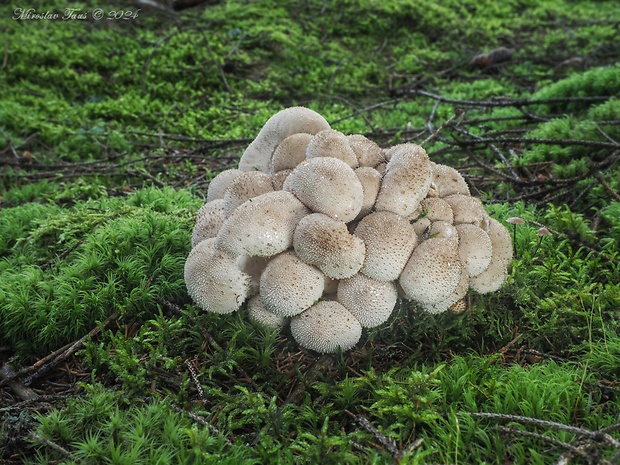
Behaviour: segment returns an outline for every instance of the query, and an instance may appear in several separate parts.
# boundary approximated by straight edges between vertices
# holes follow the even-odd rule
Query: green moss
[[[188,252],[193,210],[197,202],[183,192],[146,189],[125,200],[107,199],[80,202],[68,209],[28,205],[14,208],[10,216],[3,217],[7,228],[17,223],[24,225],[15,231],[21,233],[21,237],[12,239],[15,248],[2,259],[2,281],[0,334],[3,342],[12,344],[23,356],[52,350],[80,337],[116,310],[130,320],[154,314],[163,300],[181,298],[185,293],[182,271],[185,258]]]

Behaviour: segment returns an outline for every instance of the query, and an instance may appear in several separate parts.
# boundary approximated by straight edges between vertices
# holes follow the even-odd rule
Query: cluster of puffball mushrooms
[[[456,169],[432,162],[423,148],[410,142],[383,149],[363,135],[347,135],[332,129],[322,115],[303,107],[291,107],[272,116],[242,155],[237,169],[224,170],[210,181],[205,205],[198,211],[192,238],[192,248],[185,265],[185,283],[194,302],[206,311],[224,314],[235,312],[246,302],[251,319],[275,328],[290,325],[290,332],[300,346],[323,354],[350,349],[359,341],[363,328],[377,327],[388,320],[400,298],[415,302],[419,308],[431,313],[463,310],[468,289],[489,294],[503,285],[512,256],[511,236],[505,227],[487,214],[480,200],[471,196],[466,182]]]

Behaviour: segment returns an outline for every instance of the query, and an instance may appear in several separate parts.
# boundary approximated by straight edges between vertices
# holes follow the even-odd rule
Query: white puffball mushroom
[[[275,315],[267,309],[261,299],[260,295],[254,295],[248,302],[247,307],[250,319],[260,324],[273,329],[279,329],[285,326],[288,322],[288,318]]]
[[[455,225],[459,239],[459,246],[458,250],[461,263],[470,276],[476,276],[483,272],[490,265],[492,254],[492,244],[488,234],[482,229],[472,224],[463,223]]]
[[[458,313],[459,305],[453,309],[453,307],[460,302],[464,302],[463,300],[467,293],[468,292],[470,279],[468,274],[463,267],[459,282],[456,288],[448,298],[439,302],[428,304],[422,304],[421,308],[428,313],[435,314],[442,313],[448,310],[452,310]]]
[[[305,205],[315,213],[323,213],[337,220],[348,222],[353,220],[361,210],[364,199],[363,188],[353,169],[341,160],[330,157],[316,157],[307,160],[298,165],[288,177],[285,184],[292,193]]]
[[[228,218],[234,209],[246,201],[265,193],[274,191],[272,184],[272,180],[270,175],[256,171],[250,172],[243,172],[233,180],[224,195],[224,216]]]
[[[339,350],[345,351],[350,349],[361,339],[362,328],[358,320],[341,304],[335,301],[320,301],[299,315],[292,318],[290,322],[291,334],[301,347],[321,353],[333,353]]]
[[[504,283],[507,277],[507,269],[513,257],[513,251],[511,237],[509,232],[503,225],[493,218],[489,218],[489,223],[487,232],[492,244],[492,254],[489,266],[480,274],[470,279],[470,288],[482,294],[493,292],[497,291]]]
[[[454,219],[453,211],[449,203],[438,197],[427,197],[420,202],[419,210],[426,212],[426,216],[431,222],[438,221],[444,221],[449,223],[453,223]]]
[[[250,288],[250,276],[244,273],[239,269],[235,258],[215,248],[215,237],[201,241],[188,255],[184,269],[184,278],[189,295],[198,306],[207,311],[222,314],[232,313],[238,309],[247,299]]]
[[[454,217],[453,224],[469,223],[480,227],[484,227],[488,216],[481,202],[478,198],[463,194],[455,193],[442,198],[449,203],[452,209]]]
[[[290,190],[284,188],[285,183],[288,176],[293,170],[291,169],[285,169],[271,175],[271,179],[273,190]]]
[[[386,161],[383,150],[375,142],[360,134],[346,135],[349,145],[357,157],[358,162],[360,167],[375,167],[381,163]]]
[[[331,128],[326,120],[319,114],[305,107],[290,107],[275,114],[267,121],[255,139],[245,150],[239,162],[239,171],[255,171],[268,172],[274,150],[282,141],[292,134],[301,133],[315,134],[322,130]]]
[[[431,183],[431,176],[430,162],[428,156],[422,147],[409,143],[396,146],[389,150],[391,157],[387,165],[386,170],[378,196],[375,203],[376,211],[390,211],[405,217],[414,212],[418,207],[422,199],[426,197]]]
[[[235,169],[228,169],[221,172],[212,179],[209,184],[206,198],[206,202],[211,202],[217,199],[223,199],[226,191],[236,177],[242,174],[242,171]]]
[[[458,240],[442,238],[430,238],[420,243],[414,250],[399,279],[399,283],[408,299],[423,304],[430,304],[437,303],[448,298],[456,288],[461,277],[462,267],[458,255]]]
[[[365,256],[365,245],[361,239],[349,233],[346,224],[321,213],[313,213],[302,218],[294,231],[293,240],[293,245],[296,255],[305,263],[316,266],[327,276],[334,279],[340,279],[350,277],[357,273],[362,267]]]
[[[307,147],[306,154],[306,159],[310,159],[316,157],[333,157],[341,160],[353,169],[357,168],[359,165],[356,154],[350,146],[347,137],[339,131],[332,129],[326,129],[315,134],[311,139]]]
[[[289,192],[283,191],[274,191],[252,198],[235,209],[231,215],[224,222],[217,237],[216,246],[234,256],[243,255],[269,257],[284,251],[292,246],[294,230],[301,218],[311,213],[297,198]]]
[[[431,226],[432,222],[428,218],[424,217],[420,217],[411,223],[413,227],[417,237],[422,240],[427,236]],[[409,221],[413,221],[410,218]]]
[[[360,167],[355,170],[356,175],[360,181],[363,191],[363,199],[362,208],[355,219],[361,219],[372,211],[381,185],[382,176],[373,167]]]
[[[270,170],[273,175],[283,170],[293,169],[300,163],[306,159],[306,152],[309,142],[314,137],[310,134],[304,133],[297,133],[289,136],[285,139],[276,147],[271,160]]]
[[[363,328],[372,328],[380,325],[387,321],[394,309],[398,298],[398,293],[394,282],[378,281],[368,277],[363,274],[359,273],[352,277],[340,280],[338,285],[337,294],[337,301],[347,308],[360,323]]]
[[[278,316],[289,317],[296,315],[313,305],[323,295],[325,277],[322,272],[315,267],[302,262],[293,252],[285,252],[271,259],[260,277],[260,294],[265,307],[271,312]]]
[[[432,177],[434,196],[443,197],[454,194],[461,194],[469,196],[470,192],[468,185],[460,173],[455,168],[445,165],[431,162]]]
[[[361,219],[354,232],[355,236],[363,240],[366,246],[366,254],[363,266],[360,271],[367,276],[379,281],[392,281],[398,279],[417,243],[417,237],[414,227],[404,218],[391,212],[385,211],[379,211],[370,214]]]
[[[217,199],[210,202],[205,203],[198,211],[196,216],[195,225],[192,232],[191,245],[194,247],[203,240],[217,236],[218,233],[225,219],[224,212],[224,203],[223,199]]]
[[[459,239],[458,232],[455,226],[450,223],[443,221],[434,221],[427,230],[425,239],[432,238],[436,238],[449,239],[453,241],[458,244]]]

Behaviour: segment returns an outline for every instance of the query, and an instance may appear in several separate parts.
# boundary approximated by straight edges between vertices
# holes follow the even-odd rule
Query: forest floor
[[[374,0],[214,2],[178,11],[158,2],[78,1],[68,11],[60,0],[33,0],[0,8],[0,464],[147,463],[334,463],[525,463],[529,464],[620,463],[620,31],[620,7],[617,2],[544,0],[536,2]],[[469,294],[464,313],[429,314],[402,302],[386,324],[366,332],[353,351],[321,356],[300,348],[289,335],[257,326],[243,310],[231,315],[208,314],[191,304],[182,275],[196,213],[204,202],[210,180],[221,171],[236,166],[244,150],[272,114],[291,105],[309,106],[344,134],[362,134],[384,147],[406,142],[422,144],[433,161],[456,167],[493,217],[510,227],[516,249],[506,286],[492,295]],[[523,225],[507,225],[509,216],[523,218]]]

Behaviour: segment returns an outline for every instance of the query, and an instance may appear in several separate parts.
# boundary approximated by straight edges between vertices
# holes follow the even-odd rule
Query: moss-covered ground
[[[620,463],[620,47],[620,7],[616,1],[366,0],[270,0],[213,2],[178,12],[140,2],[69,2],[83,18],[64,19],[66,1],[31,0],[0,5],[0,463],[222,464],[469,463]],[[426,315],[405,304],[387,324],[367,333],[353,351],[324,357],[299,349],[289,337],[251,324],[243,311],[227,316],[206,314],[193,306],[184,287],[183,270],[195,214],[215,173],[236,164],[245,147],[272,113],[291,105],[305,105],[323,114],[334,128],[346,133],[362,133],[385,147],[404,141],[422,142],[433,160],[457,167],[497,220],[518,216],[526,222],[512,229],[517,253],[506,286],[493,295],[471,295],[464,314]],[[58,14],[57,20],[33,17]],[[553,234],[538,235],[543,226]]]

